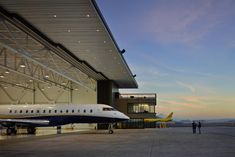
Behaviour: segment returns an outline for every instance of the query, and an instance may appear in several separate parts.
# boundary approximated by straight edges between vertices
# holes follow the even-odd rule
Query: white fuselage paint
[[[120,121],[128,120],[129,117],[122,113],[116,110],[112,107],[104,104],[52,104],[37,104],[35,105],[0,105],[0,124],[2,120],[3,121],[8,124],[7,120],[11,121],[12,120],[23,120],[21,121],[28,120],[45,120],[49,121],[48,126],[52,126],[61,125],[72,123],[112,123]],[[39,124],[35,124],[36,127]]]

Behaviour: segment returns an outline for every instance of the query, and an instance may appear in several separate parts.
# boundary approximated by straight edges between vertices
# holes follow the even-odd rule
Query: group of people
[[[201,134],[201,124],[200,120],[197,124],[194,120],[192,124],[193,134],[197,133],[196,132],[196,128],[198,127],[198,133]]]

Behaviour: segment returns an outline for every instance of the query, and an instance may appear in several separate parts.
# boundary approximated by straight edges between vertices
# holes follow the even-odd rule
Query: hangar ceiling
[[[1,84],[8,85],[20,87],[27,89],[32,89],[31,86],[33,82],[41,82],[49,84],[49,86],[53,84],[66,89],[71,89],[71,82],[78,84],[85,87],[89,89],[96,90],[96,82],[71,64],[67,62],[63,59],[55,54],[50,50],[40,43],[21,30],[14,26],[10,23],[2,18],[0,22],[0,80]],[[73,86],[74,90],[77,86]]]
[[[28,49],[32,48],[29,45],[33,41],[37,41],[35,45],[30,45],[34,48],[30,50],[31,54],[37,62],[37,57],[45,57],[39,62],[55,71],[53,72],[60,73],[76,82],[76,78],[71,75],[76,72],[66,73],[69,66],[81,72],[86,73],[88,78],[90,77],[96,80],[103,80],[107,79],[112,80],[121,88],[137,88],[137,83],[134,78],[133,75],[123,57],[118,46],[115,41],[94,0],[59,0],[55,1],[45,0],[23,0],[19,1],[11,0],[0,0],[0,5],[9,12],[14,14],[8,14],[7,20],[10,21],[8,25],[14,24],[27,34],[15,33],[20,35],[15,37],[18,42],[23,42],[19,44],[24,46]],[[51,61],[49,56],[57,53],[57,57],[53,56]],[[60,62],[61,58],[65,59],[68,62]],[[55,63],[54,68],[50,63]],[[40,55],[35,51],[40,51],[41,49]],[[60,61],[56,61],[58,57]],[[5,30],[2,30],[2,35]],[[66,66],[66,64],[71,63]]]

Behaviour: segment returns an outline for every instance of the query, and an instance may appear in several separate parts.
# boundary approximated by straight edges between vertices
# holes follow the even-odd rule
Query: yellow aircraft
[[[173,112],[171,112],[167,117],[163,118],[146,118],[145,117],[144,122],[167,122],[172,121]]]

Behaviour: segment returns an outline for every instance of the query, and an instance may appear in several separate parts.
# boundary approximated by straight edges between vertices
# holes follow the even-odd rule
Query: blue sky
[[[158,99],[157,112],[165,114],[169,112],[173,111],[176,118],[189,119],[218,118],[235,118],[235,0],[130,0],[97,0],[98,5],[104,16],[121,50],[126,49],[124,56],[133,73],[137,75],[136,79],[140,88],[133,90],[121,90],[121,92],[152,92],[158,94]]]

